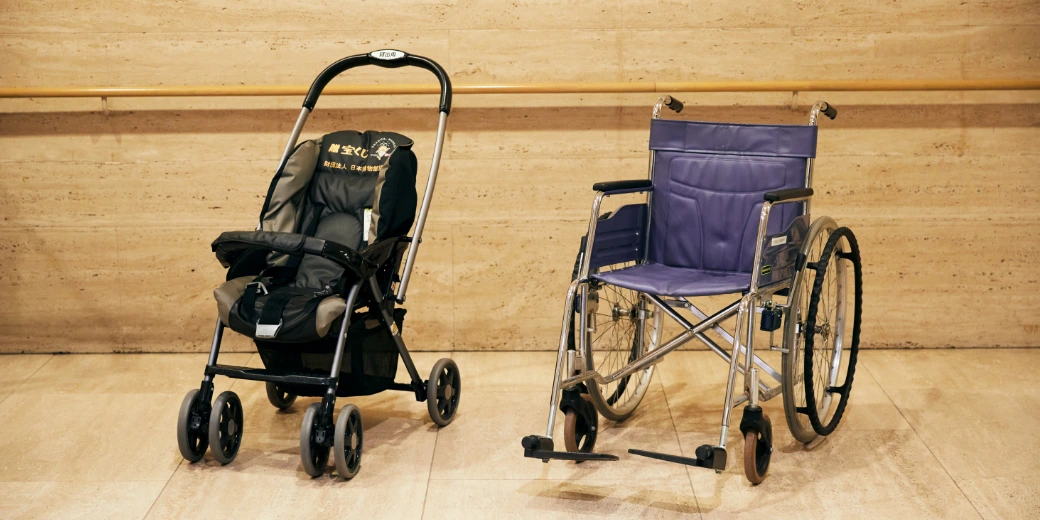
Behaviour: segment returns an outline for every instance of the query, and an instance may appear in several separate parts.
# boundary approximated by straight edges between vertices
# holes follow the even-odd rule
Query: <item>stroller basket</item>
[[[341,381],[336,391],[337,397],[372,395],[388,389],[393,383],[396,376],[400,354],[389,330],[381,325],[376,312],[354,313],[349,326],[340,374]],[[269,367],[276,366],[281,370],[303,374],[312,373],[317,376],[326,376],[332,365],[336,347],[336,337],[330,335],[322,341],[305,344],[293,344],[259,341],[255,342],[264,365]],[[325,388],[312,385],[283,384],[281,388],[300,396],[324,396]],[[406,309],[399,308],[394,311],[394,323],[401,330]],[[339,328],[339,321],[332,327]]]

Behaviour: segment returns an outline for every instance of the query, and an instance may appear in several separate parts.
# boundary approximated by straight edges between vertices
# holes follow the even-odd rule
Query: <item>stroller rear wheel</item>
[[[295,394],[282,390],[278,384],[273,382],[266,382],[266,392],[270,403],[277,408],[281,410],[285,410],[291,407],[297,397]]]
[[[336,426],[334,443],[335,449],[335,464],[340,478],[348,480],[354,477],[360,471],[363,442],[363,433],[361,416],[358,407],[352,404],[348,404],[341,409]]]
[[[200,392],[197,388],[188,392],[182,402],[178,419],[178,443],[179,449],[184,459],[192,463],[202,459],[209,444],[207,433],[208,429],[205,421],[209,418],[209,414],[199,397]]]
[[[317,477],[323,475],[330,453],[330,448],[326,443],[325,436],[329,434],[328,428],[322,424],[321,403],[312,403],[305,412],[301,429],[300,440],[300,448],[301,458],[304,470],[310,477]]]
[[[436,425],[443,427],[451,423],[457,410],[460,398],[461,382],[458,368],[454,361],[448,358],[443,358],[437,362],[431,371],[431,376],[427,383],[427,402],[429,415]]]
[[[233,391],[225,391],[218,396],[212,408],[209,421],[208,436],[211,441],[211,453],[216,460],[222,464],[227,464],[233,461],[239,450],[243,433],[243,408],[239,397]]]

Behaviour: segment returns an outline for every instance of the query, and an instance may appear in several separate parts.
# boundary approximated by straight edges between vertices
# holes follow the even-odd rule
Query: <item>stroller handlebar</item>
[[[326,85],[338,75],[352,68],[367,65],[374,65],[386,68],[397,68],[407,66],[412,66],[422,68],[431,72],[437,76],[441,89],[439,112],[448,114],[450,110],[452,95],[451,83],[447,73],[438,63],[422,56],[408,54],[402,51],[386,49],[347,57],[332,64],[320,73],[311,86],[302,105],[309,110],[313,110],[317,101]]]

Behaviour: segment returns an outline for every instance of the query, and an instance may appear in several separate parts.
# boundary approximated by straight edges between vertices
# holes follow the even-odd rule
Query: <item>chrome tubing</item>
[[[597,194],[592,205],[592,212],[587,234],[586,242],[583,256],[577,279],[579,281],[585,281],[588,276],[593,248],[595,239],[595,235],[599,214],[602,202],[606,195],[605,193],[601,192]]]
[[[446,112],[440,112],[436,141],[428,182],[416,223],[412,241],[409,247],[407,257],[396,296],[397,302],[404,303],[411,274],[429,210],[437,178],[444,140],[448,115]]]
[[[754,364],[772,377],[778,382],[782,381],[782,375],[774,369],[767,363],[756,355],[754,358]],[[705,336],[703,338],[699,337],[710,349],[721,355],[726,362],[729,363],[729,355],[724,351],[712,340]],[[734,337],[720,326],[715,326],[712,330],[720,335],[726,341],[732,343]],[[698,319],[703,320],[707,319],[707,315],[691,303],[687,301],[688,308]],[[729,306],[735,310],[739,303],[738,301]],[[742,353],[746,351],[745,347],[741,344],[740,351]]]
[[[553,386],[549,401],[549,411],[546,437],[552,438],[555,422],[557,409],[556,406],[561,387],[561,381],[563,370],[564,360],[567,354],[567,335],[569,331],[569,325],[570,319],[573,309],[574,298],[579,283],[576,279],[571,284],[568,290],[563,318],[558,355],[553,381]]]
[[[673,338],[663,345],[651,351],[612,374],[604,376],[595,370],[588,370],[581,374],[570,377],[562,381],[561,386],[566,388],[588,380],[594,380],[600,384],[608,384],[652,365],[665,355],[694,338],[697,333],[701,333],[711,327],[719,321],[728,317],[732,312],[731,305],[708,320],[695,326],[689,327],[683,332]],[[654,295],[646,295],[665,312],[674,318],[674,311],[667,307],[667,305]]]
[[[304,107],[301,112],[293,129],[279,164],[279,169],[283,168],[296,145],[303,128],[311,112],[310,108]]]

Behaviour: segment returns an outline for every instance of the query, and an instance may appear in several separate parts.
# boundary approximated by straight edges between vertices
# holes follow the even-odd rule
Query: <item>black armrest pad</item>
[[[636,180],[630,180],[612,181],[595,183],[593,186],[593,191],[608,192],[627,190],[637,191],[653,187],[652,186],[652,182],[648,179],[640,179]]]
[[[795,188],[791,189],[787,189],[767,192],[764,196],[765,201],[773,203],[782,202],[787,200],[808,197],[813,195],[813,189],[809,188]]]

